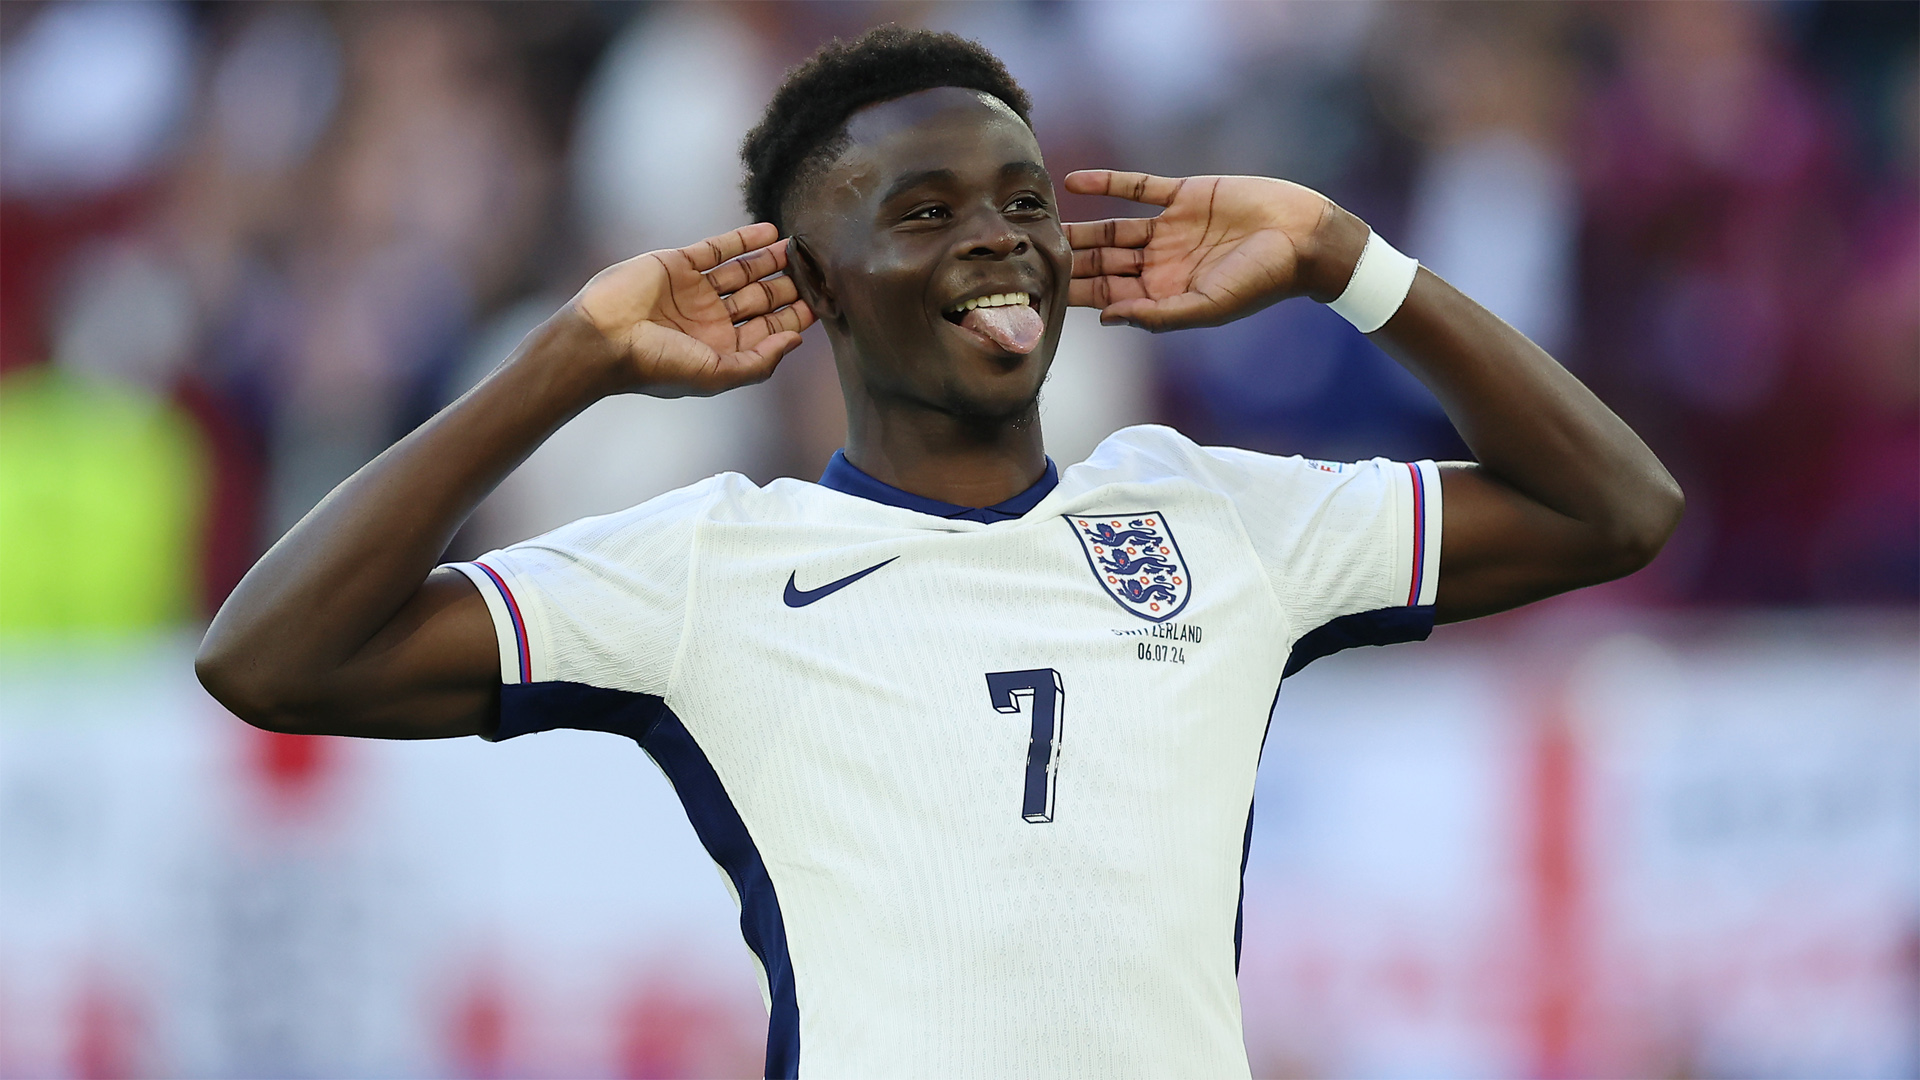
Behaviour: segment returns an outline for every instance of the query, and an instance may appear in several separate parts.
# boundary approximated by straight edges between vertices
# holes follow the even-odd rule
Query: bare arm
[[[299,733],[424,738],[486,733],[497,723],[499,672],[496,638],[483,600],[461,574],[432,570],[454,533],[482,498],[550,434],[601,396],[628,391],[670,396],[714,393],[767,378],[813,318],[783,275],[786,248],[771,225],[755,225],[684,248],[641,255],[602,272],[482,383],[342,483],[265,554],[217,613],[196,658],[196,671],[208,690],[239,717],[266,729]]]
[[[1684,504],[1680,488],[1642,440],[1579,381],[1526,337],[1423,267],[1401,309],[1371,338],[1432,389],[1479,463],[1448,463],[1442,472],[1445,511],[1436,619],[1444,622],[1476,617],[1633,573],[1655,558],[1678,523]]]
[[[1435,275],[1422,268],[1402,308],[1371,338],[1430,387],[1478,461],[1444,466],[1445,513],[1436,619],[1448,622],[1487,614],[1636,571],[1656,555],[1679,520],[1684,503],[1677,484],[1635,433],[1546,352]],[[1128,322],[1156,331],[1225,323],[1295,295],[1331,302],[1345,289],[1369,233],[1366,224],[1317,193],[1289,182],[1253,177],[1165,178],[1136,173],[1096,171],[1070,174],[1065,185],[1073,192],[1119,196],[1167,208],[1157,217],[1074,224],[1068,228],[1075,255],[1072,303],[1101,308],[1103,321]]]

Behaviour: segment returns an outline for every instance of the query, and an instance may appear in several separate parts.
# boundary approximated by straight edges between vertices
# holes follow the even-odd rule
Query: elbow
[[[278,733],[299,734],[309,733],[301,721],[303,711],[295,705],[297,697],[253,663],[244,651],[217,643],[211,632],[203,642],[194,659],[194,671],[203,688],[221,705],[234,715],[255,727]]]
[[[1608,540],[1615,571],[1610,577],[1624,576],[1645,568],[1660,554],[1684,515],[1685,497],[1677,482],[1663,472],[1659,483],[1653,484],[1636,498],[1629,512],[1621,515]]]

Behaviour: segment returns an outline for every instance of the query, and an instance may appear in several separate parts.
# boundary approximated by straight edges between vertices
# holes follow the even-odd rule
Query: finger
[[[718,265],[706,275],[717,293],[724,295],[740,289],[750,283],[784,270],[787,264],[787,240],[755,250]]]
[[[723,298],[723,303],[729,315],[729,321],[737,323],[766,313],[798,300],[797,286],[791,278],[777,277],[755,282]]]
[[[1070,246],[1076,249],[1103,247],[1139,248],[1145,246],[1152,240],[1158,218],[1117,218],[1098,221],[1067,223],[1066,230]]]
[[[1184,184],[1184,179],[1163,177],[1146,173],[1108,170],[1084,170],[1069,173],[1064,182],[1066,189],[1077,194],[1106,195],[1161,206],[1170,205]]]
[[[1073,251],[1072,278],[1086,278],[1106,276],[1139,276],[1146,263],[1145,251],[1137,248],[1100,247]]]
[[[815,315],[805,301],[797,301],[749,320],[736,327],[736,341],[739,348],[754,349],[767,338],[784,333],[800,334],[816,321]]]
[[[762,222],[753,224],[706,239],[678,250],[685,255],[694,270],[704,272],[747,251],[767,247],[779,239],[777,226]]]
[[[1124,301],[1146,299],[1147,295],[1144,286],[1138,277],[1099,277],[1095,278],[1077,278],[1069,282],[1069,305],[1104,309],[1113,304]]]

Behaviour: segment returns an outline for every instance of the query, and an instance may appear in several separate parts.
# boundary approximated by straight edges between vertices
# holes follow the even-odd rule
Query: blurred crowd
[[[1910,605],[1920,598],[1920,191],[1916,5],[1815,3],[1485,4],[1469,3],[129,3],[0,4],[0,566],[0,632],[10,636],[174,625],[210,614],[257,555],[339,481],[469,386],[600,266],[648,248],[683,244],[741,223],[736,148],[783,72],[825,41],[889,21],[954,30],[994,48],[1034,96],[1036,130],[1056,178],[1075,167],[1275,174],[1321,189],[1559,356],[1646,437],[1686,487],[1690,516],[1660,562],[1608,595],[1648,605]],[[1295,300],[1228,327],[1151,338],[1073,318],[1045,404],[1050,449],[1064,465],[1124,423],[1167,421],[1200,440],[1324,458],[1466,454],[1427,391],[1322,306]],[[819,332],[766,385],[702,401],[609,400],[586,412],[500,488],[454,545],[466,555],[723,470],[813,478],[842,437],[844,414]],[[1125,212],[1120,203],[1067,198],[1070,217]]]

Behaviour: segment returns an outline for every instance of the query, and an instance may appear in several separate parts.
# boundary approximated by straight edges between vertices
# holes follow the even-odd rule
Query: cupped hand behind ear
[[[1069,192],[1117,197],[1166,208],[1155,217],[1069,223],[1065,229],[1074,252],[1070,304],[1101,309],[1102,322],[1131,324],[1155,331],[1222,324],[1298,294],[1330,301],[1344,286],[1329,236],[1343,224],[1357,226],[1362,245],[1366,227],[1319,193],[1285,180],[1246,176],[1205,176],[1170,178],[1135,172],[1089,170],[1070,173],[1063,183]]]
[[[602,270],[572,299],[571,308],[603,336],[614,351],[613,392],[638,392],[660,397],[707,396],[765,380],[816,319],[786,273],[788,246],[771,223],[757,223],[680,248],[651,251]]]

